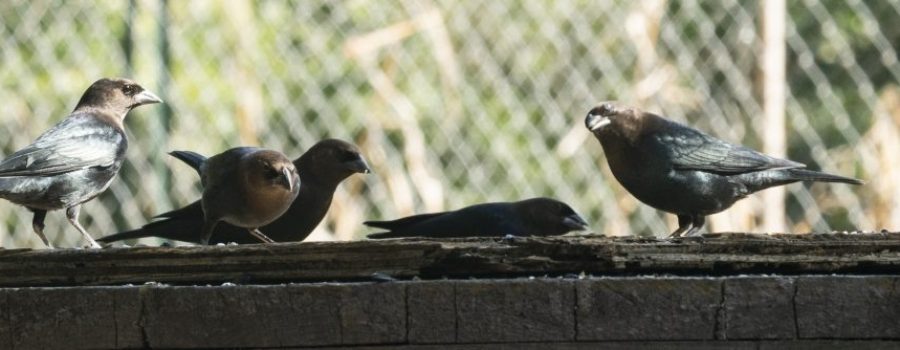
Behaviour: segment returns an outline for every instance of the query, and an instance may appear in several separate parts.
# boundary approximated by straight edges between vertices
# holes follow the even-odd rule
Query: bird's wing
[[[124,150],[125,136],[121,129],[91,117],[86,113],[77,113],[70,116],[47,131],[31,144],[9,156],[0,163],[0,177],[13,176],[50,176],[65,173],[90,167],[106,167],[114,164]]]
[[[446,214],[446,212],[440,212],[438,213],[420,214],[389,221],[365,221],[363,224],[367,226],[391,230],[401,230],[433,218]]]
[[[511,232],[504,232],[504,218],[511,214],[507,204],[488,203],[467,207],[456,211],[430,214],[425,214],[399,219],[389,223],[389,228],[382,222],[370,223],[366,225],[384,228],[390,230],[389,233],[369,235],[370,238],[408,237],[412,236],[433,237],[459,237],[499,235]]]
[[[805,166],[803,164],[783,159],[774,158],[745,147],[731,144],[698,131],[672,122],[670,126],[652,135],[650,140],[671,159],[674,169],[679,170],[697,170],[723,174],[736,174],[776,168],[796,168]]]
[[[258,147],[235,147],[205,159],[199,166],[199,168],[195,168],[200,175],[202,184],[205,190],[211,191],[215,188],[222,187],[231,188],[237,178],[234,174],[238,174],[242,157],[248,154],[258,151]],[[186,163],[190,164],[187,160]]]

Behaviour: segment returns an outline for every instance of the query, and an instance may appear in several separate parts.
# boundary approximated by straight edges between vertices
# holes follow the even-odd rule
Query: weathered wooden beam
[[[424,239],[202,247],[138,247],[134,248],[35,250],[0,250],[0,287],[35,286],[106,285],[153,282],[181,284],[236,282],[243,283],[264,283],[314,281],[350,281],[371,279],[374,273],[382,273],[397,278],[435,278],[500,277],[580,274],[609,275],[665,274],[686,275],[729,275],[751,273],[784,274],[827,274],[836,273],[869,274],[900,273],[900,233],[777,235],[719,234],[672,240],[617,238],[598,236],[498,239],[482,238],[434,240]]]
[[[900,292],[900,276],[814,276],[692,277],[654,276],[632,277],[480,279],[388,282],[384,283],[298,283],[263,285],[171,286],[159,285],[36,288],[0,288],[0,349],[185,349],[252,348],[281,349],[315,348],[344,349],[607,349],[897,349],[900,344]]]

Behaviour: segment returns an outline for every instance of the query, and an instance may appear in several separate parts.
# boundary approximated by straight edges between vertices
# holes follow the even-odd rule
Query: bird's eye
[[[131,96],[132,96],[137,93],[138,88],[136,85],[130,84],[126,84],[122,89],[122,90],[126,95]]]
[[[264,173],[267,178],[273,179],[277,178],[281,176],[281,172],[277,171],[273,168],[269,166],[266,166]]]
[[[614,108],[611,104],[605,103],[600,106],[600,114],[604,116],[608,116],[612,114],[613,114]]]
[[[359,157],[357,153],[352,151],[347,150],[340,152],[339,158],[343,161],[353,161],[358,159]]]

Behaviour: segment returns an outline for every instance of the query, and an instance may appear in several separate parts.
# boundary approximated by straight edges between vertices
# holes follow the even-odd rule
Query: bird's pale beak
[[[587,222],[578,215],[577,214],[573,214],[564,218],[562,222],[567,227],[576,230],[585,230],[588,226]]]
[[[588,114],[585,120],[585,124],[587,128],[591,131],[595,131],[608,125],[612,122],[610,119],[601,115],[595,114]]]
[[[293,192],[293,189],[295,185],[291,171],[288,167],[283,167],[282,170],[282,179],[283,181],[287,186],[290,192]]]
[[[361,157],[357,158],[357,159],[345,162],[348,169],[358,173],[363,173],[368,174],[372,172],[369,166],[365,160]]]
[[[157,103],[163,103],[162,99],[157,96],[148,90],[144,90],[133,97],[137,105],[141,105]]]

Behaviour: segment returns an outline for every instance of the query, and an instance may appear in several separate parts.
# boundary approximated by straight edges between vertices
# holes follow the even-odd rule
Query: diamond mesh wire
[[[585,113],[598,101],[618,100],[683,121],[724,139],[762,149],[761,135],[786,127],[788,157],[827,171],[866,179],[866,186],[789,185],[785,216],[790,232],[900,228],[900,174],[894,164],[900,157],[900,65],[898,61],[900,1],[788,2],[786,30],[787,66],[786,126],[764,123],[761,76],[762,18],[761,3],[734,1],[457,1],[189,1],[69,2],[14,0],[0,2],[0,99],[3,111],[0,140],[3,156],[24,146],[68,113],[89,83],[103,76],[129,76],[163,97],[167,104],[138,108],[125,120],[131,141],[124,169],[108,191],[82,209],[82,222],[96,237],[141,225],[154,215],[199,198],[196,174],[166,156],[168,150],[185,149],[211,154],[236,145],[263,145],[296,157],[321,138],[336,137],[359,144],[376,174],[353,177],[340,187],[330,214],[314,235],[316,239],[352,239],[366,233],[360,221],[461,207],[478,202],[548,196],[567,201],[592,223],[594,231],[611,234],[663,235],[672,229],[675,219],[637,202],[612,179],[600,147],[582,124]],[[36,247],[41,245],[31,230],[31,212],[7,202],[0,203],[0,242],[5,247]],[[760,231],[763,200],[753,195],[726,212],[711,217],[710,230]],[[77,245],[79,237],[59,212],[49,214],[47,233],[59,246]]]

